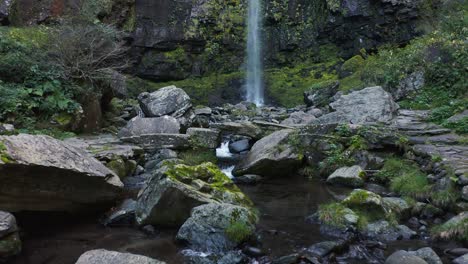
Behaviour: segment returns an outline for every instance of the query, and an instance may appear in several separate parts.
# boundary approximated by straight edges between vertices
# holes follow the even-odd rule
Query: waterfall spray
[[[263,105],[264,101],[263,82],[262,77],[263,73],[262,56],[261,29],[262,19],[261,0],[249,0],[248,11],[248,19],[247,24],[248,28],[247,45],[247,70],[246,93],[246,97],[247,101],[255,103],[258,106]]]

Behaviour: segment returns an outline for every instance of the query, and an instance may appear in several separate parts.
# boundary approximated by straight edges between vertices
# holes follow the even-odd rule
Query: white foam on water
[[[229,141],[225,141],[224,143],[223,141],[220,147],[216,149],[216,156],[219,158],[229,158],[233,156],[233,155],[229,150]]]

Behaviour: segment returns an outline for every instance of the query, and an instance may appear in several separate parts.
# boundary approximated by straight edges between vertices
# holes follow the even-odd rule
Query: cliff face
[[[136,62],[135,73],[141,77],[158,81],[182,80],[191,77],[210,75],[212,73],[225,73],[238,71],[242,66],[245,54],[245,17],[247,5],[246,0],[50,0],[39,1],[31,0],[0,0],[0,22],[15,25],[29,25],[52,22],[63,17],[78,15],[92,21],[98,20],[109,23],[113,23],[128,31],[133,33],[133,55]],[[427,1],[389,0],[264,0],[264,10],[265,64],[269,67],[291,66],[306,60],[320,60],[320,47],[329,46],[338,47],[341,56],[348,58],[364,49],[369,50],[385,43],[403,44],[419,34],[418,27],[424,19],[424,15],[428,8],[433,8]]]

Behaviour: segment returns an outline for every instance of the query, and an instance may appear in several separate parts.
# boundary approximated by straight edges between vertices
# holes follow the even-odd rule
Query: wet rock
[[[113,209],[111,213],[101,222],[105,226],[132,226],[135,222],[135,217],[136,201],[132,199],[125,199],[120,205]]]
[[[259,257],[265,255],[265,253],[259,248],[248,246],[241,250],[248,256],[255,257]]]
[[[0,182],[0,196],[5,198],[0,200],[0,208],[14,212],[27,210],[32,211],[65,211],[70,212],[91,210],[93,205],[100,206],[111,203],[120,196],[123,185],[118,176],[83,150],[47,136],[40,136],[22,134],[15,136],[0,136],[0,144],[4,145],[4,150],[0,150]]]
[[[10,14],[10,6],[12,5],[13,1],[14,0],[3,0],[1,1],[0,2],[0,25],[7,24],[8,22],[8,18]]]
[[[204,255],[206,254],[201,255],[194,252],[190,250],[183,251],[185,256],[184,263],[189,264],[242,264],[247,263],[248,259],[242,252],[238,251],[231,251],[219,254],[212,254]]]
[[[190,248],[197,251],[219,253],[225,252],[233,249],[242,242],[249,238],[255,230],[256,216],[247,208],[230,204],[220,203],[212,203],[195,207],[192,211],[191,215],[178,231],[176,238],[188,244]]]
[[[426,248],[422,248],[415,251],[409,251],[409,253],[414,254],[414,255],[419,257],[424,260],[429,264],[443,264],[443,263],[440,258],[434,251],[433,249],[429,247],[424,247]]]
[[[261,176],[252,174],[247,174],[237,177],[236,177],[232,180],[238,184],[253,184],[251,185],[257,184],[263,180],[263,179]]]
[[[398,106],[393,100],[391,95],[383,90],[381,86],[370,87],[342,96],[329,105],[336,111],[322,116],[316,120],[319,124],[336,123],[347,123],[358,124],[380,122],[388,122],[393,118]]]
[[[3,258],[7,258],[19,254],[21,250],[21,241],[19,237],[18,230],[15,217],[11,214],[4,211],[0,211],[0,263]]]
[[[466,254],[457,258],[452,261],[453,264],[468,264],[468,254]]]
[[[244,151],[248,151],[250,148],[250,140],[248,139],[242,139],[240,140],[239,140],[229,143],[229,151],[232,153],[240,153]]]
[[[468,254],[468,248],[455,248],[451,249],[444,252],[447,253],[453,256],[457,256],[455,257],[461,256],[467,254]]]
[[[191,144],[190,143],[190,136],[186,134],[153,134],[149,135],[145,135],[126,137],[122,137],[121,140],[125,142],[129,142],[130,143],[135,144],[144,149],[151,152],[152,151],[160,149],[171,149],[178,150],[190,148]]]
[[[14,132],[15,129],[13,125],[9,124],[0,124],[0,134],[9,133]]]
[[[407,227],[403,225],[393,226],[388,222],[384,220],[380,220],[380,221],[369,223],[361,233],[370,239],[375,239],[379,241],[390,242],[388,241],[393,241],[401,239],[410,239],[416,235],[416,233]]]
[[[339,251],[340,250],[345,246],[346,242],[341,240],[337,240],[339,241],[326,241],[317,243],[313,245],[306,250],[314,256],[323,257],[333,252]]]
[[[261,128],[251,122],[247,121],[242,121],[244,122],[230,122],[216,123],[211,125],[212,128],[216,128],[223,132],[231,134],[246,136],[252,138],[256,138],[254,139],[261,137],[262,133],[263,133]]]
[[[183,116],[192,106],[189,96],[181,89],[174,86],[169,86],[160,89],[152,93],[143,93],[138,96],[138,100],[140,104],[140,106],[146,117],[160,117],[165,115],[169,115],[177,118]]]
[[[233,175],[238,176],[249,174],[255,174],[263,176],[288,175],[294,172],[294,168],[297,168],[301,162],[300,156],[288,142],[289,137],[293,130],[282,130],[273,133],[268,136],[263,138],[255,143],[250,151],[236,166],[233,171]]]
[[[122,253],[114,251],[110,251],[103,249],[97,249],[95,250],[87,251],[81,255],[75,264],[126,264],[130,263],[135,264],[166,264],[164,262],[154,259],[140,255],[133,254],[127,253]]]
[[[383,203],[383,207],[384,207],[386,212],[390,212],[394,213],[400,217],[402,218],[406,218],[410,216],[411,211],[411,207],[404,199],[396,197],[386,197],[382,198]]]
[[[465,185],[462,189],[462,199],[465,199],[463,200],[468,201],[468,184],[466,187]]]
[[[220,202],[245,205],[251,205],[251,201],[240,191],[226,175],[219,170],[217,166],[210,163],[204,163],[197,166],[188,166],[183,164],[173,165],[169,164],[162,167],[149,182],[138,198],[136,211],[137,221],[140,225],[149,224],[171,226],[180,226],[189,218],[192,208],[196,207],[203,204]]]
[[[381,196],[387,196],[389,195],[389,191],[384,186],[377,184],[372,183],[368,183],[365,185],[365,189],[369,191],[377,194]]]
[[[396,89],[392,89],[391,92],[394,99],[398,101],[417,91],[422,87],[423,87],[425,83],[424,72],[420,71],[416,71],[416,72],[410,74],[402,80],[400,82],[397,86]]]
[[[339,82],[330,82],[329,84],[322,88],[317,90],[312,90],[304,92],[304,102],[308,107],[312,106],[317,107],[324,107],[328,105],[333,97],[338,91],[339,86]]]
[[[314,115],[306,113],[302,111],[298,111],[293,113],[286,119],[281,122],[281,124],[291,126],[302,126],[312,124],[312,121],[316,119],[316,117]]]
[[[343,167],[338,169],[330,175],[327,179],[327,183],[347,186],[354,187],[360,187],[364,185],[365,172],[364,172],[360,166],[353,166],[351,167]]]
[[[126,126],[119,131],[118,136],[121,137],[130,137],[146,135],[151,134],[178,134],[180,130],[180,125],[178,121],[174,117],[168,116],[161,116],[163,117],[147,118],[135,117],[128,122]]]
[[[211,149],[215,149],[219,146],[221,138],[220,135],[220,131],[216,129],[200,128],[190,128],[187,130],[187,134],[190,135],[190,139],[194,147],[197,147]]]
[[[386,259],[385,264],[429,264],[421,258],[403,250],[398,250],[400,251],[397,251],[391,255]]]
[[[298,254],[290,254],[292,255],[283,256],[273,260],[271,263],[274,264],[294,264],[298,262],[300,258],[300,255]]]

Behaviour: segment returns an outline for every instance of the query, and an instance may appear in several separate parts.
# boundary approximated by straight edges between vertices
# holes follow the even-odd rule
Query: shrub
[[[239,243],[244,241],[249,238],[253,231],[245,222],[240,220],[236,220],[231,223],[225,230],[225,232],[229,239],[235,242]]]
[[[321,205],[320,204],[318,211],[319,220],[324,223],[331,226],[341,228],[346,227],[346,224],[345,215],[349,213],[349,209],[340,203],[336,203],[335,202],[327,204]]]

